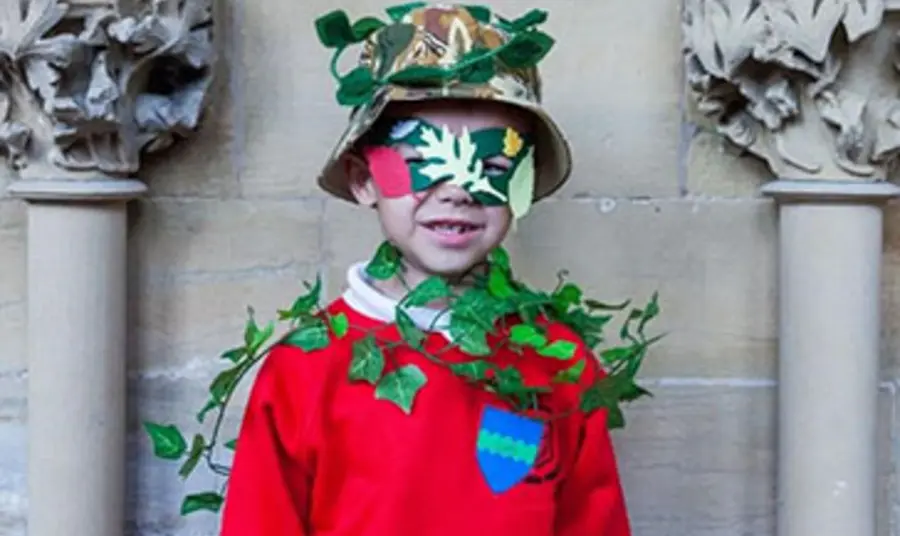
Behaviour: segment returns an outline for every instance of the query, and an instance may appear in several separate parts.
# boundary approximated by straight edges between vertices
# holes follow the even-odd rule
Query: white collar
[[[395,319],[395,312],[399,302],[387,296],[374,287],[365,273],[366,262],[359,262],[350,266],[347,272],[347,282],[348,286],[342,296],[347,305],[359,313],[386,323],[393,323]],[[424,331],[433,331],[441,333],[447,339],[452,340],[449,332],[450,314],[437,309],[424,307],[404,307],[404,311],[408,314],[418,328]]]

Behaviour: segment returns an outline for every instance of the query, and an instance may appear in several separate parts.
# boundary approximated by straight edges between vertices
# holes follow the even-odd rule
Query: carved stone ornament
[[[688,82],[696,110],[709,118],[717,131],[738,146],[765,160],[776,177],[788,179],[884,180],[900,152],[900,76],[885,92],[872,86],[879,76],[857,71],[845,73],[858,53],[857,63],[874,61],[869,55],[875,48],[862,39],[881,26],[886,7],[884,0],[685,0],[683,15],[684,50]],[[889,71],[891,58],[873,59],[883,71]]]
[[[137,172],[142,154],[161,150],[198,127],[212,80],[212,13],[210,0],[0,0],[0,156],[19,178],[127,177]]]

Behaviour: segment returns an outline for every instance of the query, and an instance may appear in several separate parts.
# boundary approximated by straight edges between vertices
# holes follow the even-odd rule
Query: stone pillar
[[[883,0],[868,2],[863,10],[854,0],[834,0],[809,16],[784,3],[725,0],[725,8],[699,0],[684,0],[682,24],[691,121],[717,131],[728,144],[765,162],[775,180],[762,189],[777,202],[780,227],[780,343],[778,385],[778,536],[875,536],[876,478],[875,436],[879,371],[883,202],[900,194],[900,189],[889,183],[900,157],[900,101],[897,96],[897,77],[888,70],[900,68],[895,28],[882,24],[887,11],[900,9],[898,2]]]
[[[880,313],[883,205],[888,199],[900,195],[900,187],[887,183],[778,181],[767,184],[762,191],[778,203],[780,270],[780,339],[778,387],[778,536],[844,535],[875,536],[876,506],[876,423],[880,352]]]
[[[124,528],[126,417],[126,233],[126,202],[146,190],[140,181],[19,181],[10,190],[28,202],[28,401],[29,435],[28,458],[28,533],[37,536],[61,536],[65,534],[87,534],[99,536],[121,536]]]
[[[120,536],[125,532],[127,367],[127,202],[147,190],[142,182],[135,180],[143,155],[163,150],[198,127],[213,76],[212,12],[209,0],[50,0],[23,3],[22,9],[0,9],[0,154],[15,178],[10,191],[28,205],[28,472],[29,506],[28,531],[30,536]]]

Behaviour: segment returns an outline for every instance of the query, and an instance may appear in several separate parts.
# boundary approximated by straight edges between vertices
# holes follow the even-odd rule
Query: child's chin
[[[430,262],[424,264],[430,275],[435,275],[451,279],[457,278],[470,272],[470,271],[485,260],[481,257],[467,252],[460,252],[457,254],[448,254],[442,255],[440,259],[434,259]]]

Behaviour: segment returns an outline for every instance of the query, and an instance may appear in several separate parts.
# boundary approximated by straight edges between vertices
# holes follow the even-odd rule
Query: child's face
[[[392,136],[402,135],[403,142],[371,145],[362,149],[366,159],[355,160],[350,166],[353,192],[359,203],[376,207],[385,236],[402,252],[408,270],[421,272],[410,276],[440,275],[451,278],[460,276],[485,259],[491,250],[500,244],[508,232],[512,217],[509,201],[516,186],[507,186],[508,178],[515,174],[518,161],[505,156],[503,146],[509,153],[510,138],[519,134],[527,138],[531,127],[529,116],[499,104],[486,101],[403,103],[390,109],[384,114]],[[438,129],[459,136],[471,135],[475,143],[469,150],[474,152],[473,161],[480,161],[480,168],[457,166],[452,179],[432,182],[432,178],[452,170],[431,168],[423,161],[429,146],[427,140],[444,139]],[[459,178],[466,175],[466,169],[481,169],[475,175],[496,180],[467,181]],[[508,127],[516,131],[509,135]]]

